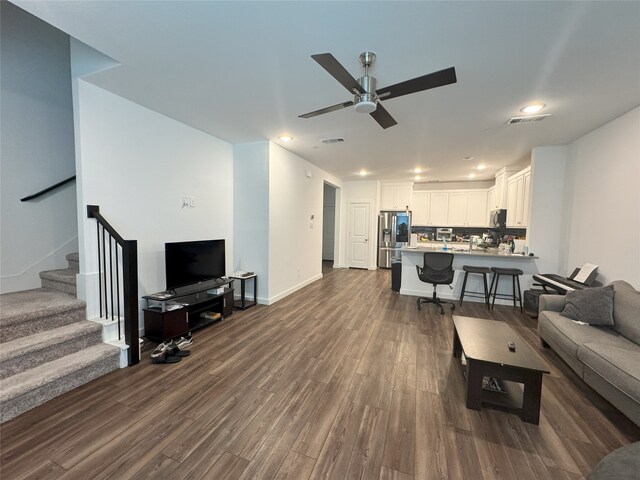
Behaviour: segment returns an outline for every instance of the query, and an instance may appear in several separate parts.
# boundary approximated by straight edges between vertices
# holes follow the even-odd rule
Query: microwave
[[[490,214],[489,223],[491,228],[502,228],[506,227],[506,223],[507,211],[506,209],[497,209],[491,211]]]

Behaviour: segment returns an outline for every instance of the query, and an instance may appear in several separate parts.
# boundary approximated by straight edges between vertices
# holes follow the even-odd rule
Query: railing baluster
[[[103,315],[102,294],[102,289],[101,274],[100,267],[101,263],[100,252],[100,225],[97,221],[97,250],[98,270],[99,292],[99,303],[100,319]]]
[[[116,292],[118,312],[118,337],[119,341],[122,337],[121,332],[121,309],[120,311],[121,300],[119,290],[119,263],[118,256],[119,246],[116,242],[115,254],[116,252]]]
[[[113,242],[112,237],[110,232],[109,234],[109,267],[110,283],[109,285],[111,305],[111,310],[112,320],[116,319],[115,318],[114,300],[113,295],[114,291],[113,286],[113,263],[112,256]]]
[[[103,274],[104,290],[105,316],[108,320],[109,316],[107,297],[107,290],[106,267],[106,257],[105,234],[105,229],[103,226],[102,233],[102,246]]]

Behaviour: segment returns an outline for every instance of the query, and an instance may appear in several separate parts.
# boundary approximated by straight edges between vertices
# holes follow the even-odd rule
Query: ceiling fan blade
[[[413,93],[458,82],[457,81],[456,75],[454,66],[446,69],[428,74],[409,80],[379,89],[376,92],[380,100],[386,100]]]
[[[311,57],[350,92],[353,94],[357,92],[361,93],[365,93],[365,90],[351,75],[335,58],[331,53],[319,54],[311,55]]]
[[[339,110],[353,105],[355,103],[352,101],[349,101],[341,103],[335,105],[301,115],[299,115],[299,118],[309,118],[313,117],[327,113]]]
[[[376,110],[369,114],[378,122],[380,126],[384,129],[391,127],[397,124],[397,122],[382,105],[382,104],[378,102]]]

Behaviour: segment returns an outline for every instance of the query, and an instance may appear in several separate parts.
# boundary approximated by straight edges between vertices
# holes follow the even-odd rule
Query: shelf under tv
[[[209,325],[219,320],[202,318],[200,314],[207,311],[221,313],[221,320],[233,313],[233,303],[234,289],[227,286],[233,281],[225,278],[203,282],[145,296],[143,298],[147,300],[147,306],[144,310],[145,328],[145,335],[149,338],[154,340],[163,341]],[[222,293],[207,293],[215,288],[223,288]],[[177,308],[173,308],[177,304],[181,305]]]

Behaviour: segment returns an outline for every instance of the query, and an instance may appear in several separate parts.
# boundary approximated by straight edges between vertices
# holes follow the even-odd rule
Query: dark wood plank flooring
[[[534,320],[509,307],[498,307],[489,315],[481,303],[467,302],[454,313],[506,321],[549,363],[551,374],[544,377],[540,426],[525,424],[514,414],[489,408],[475,411],[465,409],[463,376],[451,355],[452,316],[427,305],[417,312],[414,298],[391,293],[389,271],[330,270],[324,278],[273,305],[238,311],[222,323],[195,332],[191,355],[178,364],[153,365],[148,358],[153,345],[146,347],[141,365],[111,373],[4,424],[1,428],[1,478],[73,479],[103,478],[222,479],[406,479],[570,479],[583,478],[604,455],[620,446],[640,440],[640,430],[578,379],[553,351],[540,348]]]

